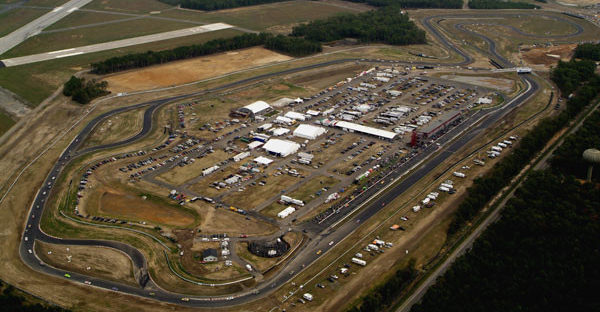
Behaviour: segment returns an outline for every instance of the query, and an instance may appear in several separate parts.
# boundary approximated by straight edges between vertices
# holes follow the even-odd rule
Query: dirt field
[[[212,56],[202,57],[152,67],[145,69],[132,71],[121,74],[109,76],[105,79],[109,84],[109,89],[114,92],[118,92],[149,89],[186,83],[213,77],[247,68],[258,66],[270,63],[283,61],[291,59],[290,57],[258,47],[237,51],[224,53]]]
[[[36,254],[46,263],[54,267],[87,275],[95,276],[133,285],[138,285],[133,275],[133,267],[130,258],[120,251],[102,247],[61,245],[55,245],[37,241],[35,245]]]
[[[132,110],[115,116],[108,119],[99,124],[93,131],[86,140],[82,148],[115,142],[125,139],[139,133],[142,128],[143,116],[144,110]]]
[[[481,76],[471,76],[449,75],[443,75],[439,78],[447,79],[455,81],[467,83],[484,87],[499,90],[504,92],[509,93],[513,90],[515,83],[513,80],[508,79],[491,77]]]
[[[566,45],[562,45],[547,47],[542,47],[524,48],[522,53],[523,59],[529,64],[536,65],[540,65],[547,69],[556,64],[560,60],[567,61],[572,57],[574,49],[577,45],[575,44],[570,44]],[[560,56],[557,59],[556,55]]]
[[[555,2],[562,4],[567,4],[583,6],[590,5],[598,3],[598,0],[560,0]]]
[[[223,233],[228,233],[228,235],[234,235],[245,234],[253,236],[258,235],[267,235],[275,232],[277,228],[267,223],[259,221],[254,218],[246,219],[243,215],[224,209],[219,209],[206,205],[206,207],[202,209],[202,221],[200,225],[200,229],[204,234]]]
[[[171,207],[166,207],[153,202],[149,200],[145,200],[140,197],[132,195],[106,192],[102,195],[100,202],[100,212],[116,216],[122,216],[162,224],[177,226],[186,226],[194,223],[194,216],[179,209]]]

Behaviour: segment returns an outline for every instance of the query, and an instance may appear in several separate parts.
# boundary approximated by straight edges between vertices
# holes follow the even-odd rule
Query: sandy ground
[[[566,4],[583,6],[595,4],[600,2],[597,0],[559,0],[561,1],[557,1],[557,3],[562,4]]]
[[[528,49],[523,48],[522,56],[524,61],[529,65],[537,65],[542,68],[547,69],[556,64],[559,60],[568,61],[573,54],[573,50],[578,45],[574,44],[569,44],[567,45],[562,45],[547,47],[543,47],[537,48],[535,47]],[[560,58],[553,56],[548,55],[558,55]]]
[[[47,263],[57,268],[105,278],[130,284],[137,284],[133,276],[133,267],[130,258],[120,251],[102,247],[58,245],[36,242],[36,254]]]
[[[114,92],[126,92],[136,90],[143,90],[174,85],[182,84],[217,76],[223,74],[270,63],[283,61],[291,59],[290,57],[258,47],[237,51],[224,53],[212,56],[202,57],[152,67],[109,76],[105,79],[109,84],[109,89]]]
[[[5,89],[0,87],[0,108],[6,112],[10,115],[17,118],[21,118],[30,112],[30,108],[21,100],[13,93]]]
[[[488,77],[480,76],[471,76],[449,75],[444,75],[439,78],[445,79],[472,84],[475,85],[494,89],[502,91],[509,93],[513,90],[514,86],[514,81],[509,79]]]

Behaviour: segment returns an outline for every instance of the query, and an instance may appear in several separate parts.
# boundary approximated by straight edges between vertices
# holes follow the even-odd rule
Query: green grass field
[[[87,9],[102,10],[118,12],[129,13],[146,13],[154,11],[159,11],[167,9],[172,7],[168,5],[163,3],[156,0],[138,0],[134,1],[128,0],[96,0],[83,7],[83,9]]]
[[[246,7],[241,8],[208,12],[185,10],[172,10],[161,13],[160,16],[180,18],[212,23],[217,22],[225,22],[237,26],[260,31],[267,30],[272,27],[277,26],[283,27],[289,25],[327,17],[346,12],[352,12],[356,13],[356,10],[326,4],[318,2],[306,1],[290,1],[286,2]]]
[[[106,59],[110,57],[122,55],[134,52],[141,52],[149,50],[158,50],[172,48],[179,46],[200,43],[217,38],[230,37],[241,34],[241,32],[234,30],[221,30],[197,35],[162,41],[135,46],[124,49],[118,49],[54,60],[13,67],[4,68],[0,69],[0,86],[5,88],[19,95],[34,105],[37,105],[50,95],[74,73],[88,67],[90,63]]]
[[[1,136],[12,127],[15,123],[15,121],[10,117],[6,114],[4,112],[0,111],[0,136]]]
[[[50,11],[49,9],[16,8],[0,14],[0,37],[4,36],[17,29],[32,21],[46,13]]]
[[[121,15],[91,12],[79,11],[75,11],[61,20],[43,30],[45,31],[54,30],[58,30],[70,27],[75,27],[80,26],[109,21],[121,20],[125,20],[131,17]]]

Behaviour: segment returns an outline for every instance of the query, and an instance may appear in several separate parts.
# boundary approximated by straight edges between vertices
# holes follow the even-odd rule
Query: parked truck
[[[354,263],[362,266],[366,266],[367,263],[364,260],[356,258],[352,258],[351,260],[353,264]]]

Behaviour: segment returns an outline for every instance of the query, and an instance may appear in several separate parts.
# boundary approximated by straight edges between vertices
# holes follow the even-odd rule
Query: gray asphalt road
[[[62,6],[54,8],[52,11],[45,14],[24,26],[1,38],[0,39],[0,55],[11,49],[27,39],[38,34],[45,28],[53,24],[79,8],[84,6],[93,0],[71,0]]]
[[[148,43],[158,41],[194,35],[214,31],[233,28],[233,26],[223,23],[215,23],[189,28],[149,35],[131,38],[108,42],[73,48],[13,58],[1,60],[5,67],[15,66],[55,59],[108,50]]]
[[[156,299],[167,302],[178,303],[193,306],[226,306],[243,303],[267,295],[294,277],[290,272],[309,265],[319,258],[315,251],[329,249],[328,242],[332,240],[338,242],[356,228],[355,224],[371,217],[384,206],[429,172],[454,152],[471,142],[477,135],[496,122],[535,93],[538,88],[536,81],[527,76],[522,76],[528,86],[527,90],[512,101],[503,106],[485,111],[480,111],[439,139],[439,143],[451,142],[449,146],[424,163],[424,165],[385,192],[378,194],[371,194],[376,198],[336,229],[329,227],[344,217],[345,213],[341,213],[314,228],[309,228],[317,233],[316,238],[293,256],[291,262],[266,282],[261,284],[256,288],[243,293],[220,297],[192,297],[190,302],[181,302],[181,295],[163,291],[156,291]],[[45,187],[48,183],[52,184],[55,176],[59,175],[93,127],[106,117],[131,109],[148,106],[144,119],[143,129],[138,135],[124,141],[94,148],[84,152],[89,152],[131,143],[145,136],[152,127],[152,113],[162,105],[169,102],[197,95],[201,93],[218,91],[238,85],[283,74],[340,63],[358,60],[352,59],[345,59],[307,66],[259,76],[222,86],[211,90],[152,101],[118,109],[98,116],[87,125],[63,153],[49,174],[33,203],[28,219],[28,224],[24,236],[30,236],[27,241],[23,240],[20,249],[21,257],[26,264],[37,271],[62,277],[65,272],[41,264],[34,254],[28,251],[33,249],[34,239],[56,241],[41,231],[39,227],[39,219],[50,192]],[[116,287],[119,291],[135,295],[148,297],[148,290],[141,287],[126,286],[121,284],[87,277],[82,275],[70,273],[72,280],[79,282],[90,279],[96,286],[108,289]],[[430,25],[427,20],[423,24],[447,47],[464,56],[465,60],[453,65],[466,65],[472,60],[467,54],[453,46]],[[407,169],[423,160],[436,151],[437,147],[432,144],[405,164],[398,172],[398,177]],[[131,256],[136,267],[143,269],[146,261],[139,257],[139,250],[114,244],[110,246],[122,250]],[[105,245],[110,242],[91,240],[67,241],[87,245]],[[495,54],[493,42],[490,43],[490,53]],[[497,55],[498,60],[505,61],[501,56]],[[362,60],[368,62],[378,62],[374,60]]]

